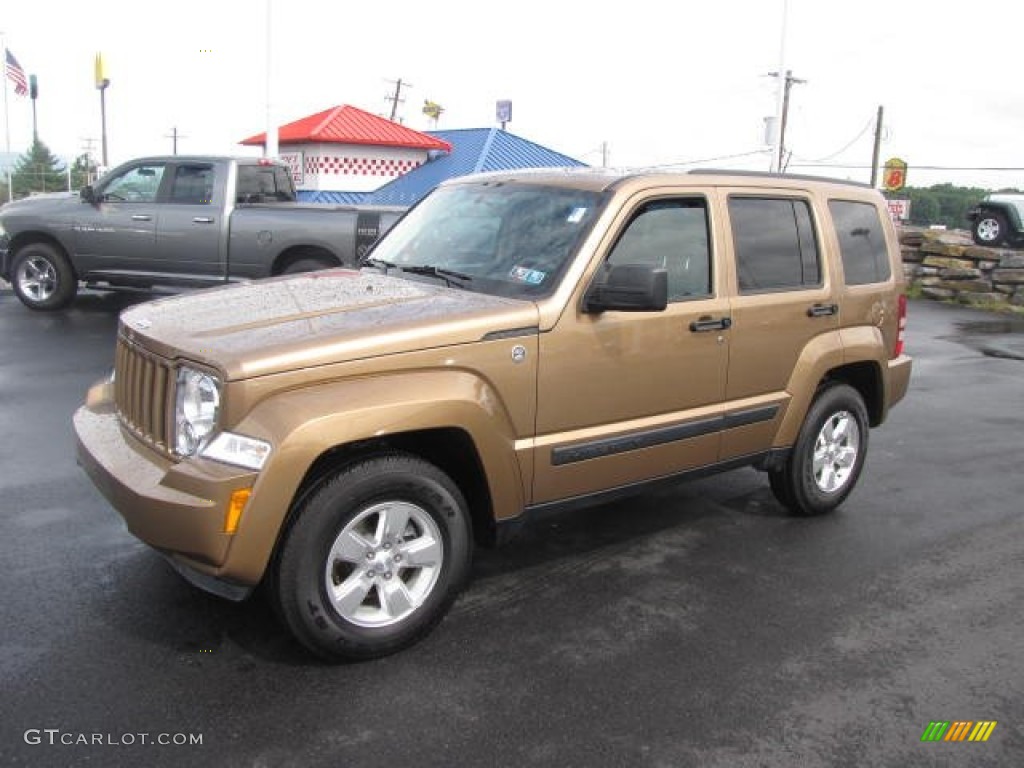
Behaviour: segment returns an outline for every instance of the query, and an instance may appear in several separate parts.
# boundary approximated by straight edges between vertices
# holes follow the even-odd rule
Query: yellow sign
[[[103,89],[110,85],[110,81],[107,75],[105,62],[102,53],[97,53],[95,57],[94,65],[95,85],[97,89]]]
[[[907,169],[908,167],[906,162],[898,158],[891,158],[884,164],[883,173],[883,186],[885,190],[892,192],[898,191],[906,185]]]

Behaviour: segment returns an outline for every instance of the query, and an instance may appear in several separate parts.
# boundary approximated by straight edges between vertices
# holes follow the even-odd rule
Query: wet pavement
[[[110,370],[117,311],[136,299],[86,293],[68,311],[50,315],[29,312],[0,287],[0,524],[4,595],[0,608],[0,763],[29,766],[489,766],[807,767],[1017,765],[1024,750],[1024,589],[1023,362],[987,349],[1020,350],[1024,334],[1017,319],[923,301],[912,302],[906,342],[916,365],[909,396],[873,434],[862,483],[838,513],[818,519],[789,518],[774,501],[763,476],[747,468],[617,503],[537,522],[507,548],[477,553],[473,582],[438,629],[420,645],[386,660],[331,667],[312,660],[288,639],[262,601],[230,604],[196,591],[131,536],[75,463],[70,418],[89,384]],[[921,742],[930,721],[997,721],[986,743]]]

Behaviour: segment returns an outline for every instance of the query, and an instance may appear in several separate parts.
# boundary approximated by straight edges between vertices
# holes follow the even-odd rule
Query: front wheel
[[[783,467],[769,471],[771,488],[778,501],[795,514],[807,516],[826,513],[838,507],[854,488],[862,470],[868,442],[868,422],[863,397],[853,388],[844,384],[835,384],[824,389],[817,395],[808,412],[795,444]]]
[[[978,217],[973,225],[972,232],[974,242],[979,245],[992,247],[1000,245],[1006,242],[1008,234],[1008,226],[1006,217],[1000,213],[988,210],[983,210],[978,213]]]
[[[78,285],[73,271],[66,257],[54,247],[46,243],[32,243],[18,250],[13,260],[11,274],[13,290],[22,303],[31,309],[47,311],[61,309],[71,302],[77,293]]]
[[[283,542],[274,574],[273,592],[280,614],[297,640],[315,653],[330,660],[374,658],[400,650],[425,636],[444,616],[468,577],[471,557],[470,521],[462,494],[450,478],[434,466],[413,456],[397,454],[370,459],[335,472],[303,502]]]

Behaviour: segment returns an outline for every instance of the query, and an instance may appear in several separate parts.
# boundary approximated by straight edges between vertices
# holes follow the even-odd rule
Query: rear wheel
[[[28,307],[35,310],[50,311],[63,308],[73,300],[77,292],[77,280],[67,258],[53,246],[46,243],[32,243],[19,249],[13,260],[11,274],[13,290],[20,300]]]
[[[1008,231],[1007,219],[1003,214],[989,209],[980,211],[972,229],[973,238],[976,244],[987,246],[997,246],[1006,242]]]
[[[854,488],[862,470],[868,442],[868,423],[865,405],[858,391],[846,384],[835,384],[824,389],[817,395],[808,412],[796,442],[785,464],[769,473],[771,488],[778,501],[795,514],[808,516],[829,512],[839,506]]]
[[[455,483],[436,467],[415,457],[399,454],[375,458],[339,470],[304,501],[283,543],[274,575],[273,592],[280,614],[298,641],[317,654],[328,659],[364,659],[390,654],[421,639],[442,619],[468,577],[471,554],[470,524],[465,502]]]

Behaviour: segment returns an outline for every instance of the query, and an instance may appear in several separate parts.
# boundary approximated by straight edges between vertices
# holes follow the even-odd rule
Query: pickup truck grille
[[[115,362],[115,403],[122,423],[141,439],[163,453],[170,454],[168,439],[169,425],[169,400],[173,395],[173,370],[167,362],[136,347],[121,337],[117,344]]]

